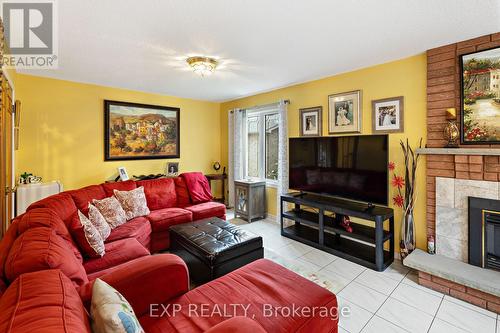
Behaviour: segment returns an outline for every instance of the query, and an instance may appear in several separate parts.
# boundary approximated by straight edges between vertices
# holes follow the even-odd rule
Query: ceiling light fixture
[[[202,76],[202,77],[210,75],[214,72],[218,64],[217,60],[213,58],[197,56],[193,57],[189,57],[186,61],[191,68],[192,68],[194,72]]]

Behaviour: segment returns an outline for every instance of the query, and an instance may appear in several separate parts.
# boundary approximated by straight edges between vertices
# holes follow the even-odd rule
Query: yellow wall
[[[228,102],[221,104],[221,148],[223,165],[227,165],[227,111],[234,108],[243,108],[275,102],[281,99],[290,99],[288,118],[288,136],[294,137],[299,135],[299,109],[321,105],[323,109],[323,135],[328,135],[328,95],[338,93],[361,89],[363,96],[362,134],[372,134],[372,119],[371,100],[404,95],[405,133],[390,134],[390,160],[395,161],[398,167],[397,171],[402,172],[403,159],[399,144],[399,140],[408,138],[412,145],[416,145],[420,138],[426,138],[426,59],[425,54],[415,56],[396,61],[297,85]],[[421,159],[417,179],[417,196],[415,213],[418,247],[426,248],[426,204],[425,199],[426,183],[424,159]],[[268,189],[268,212],[276,215],[276,193],[275,189]],[[396,222],[401,220],[401,210],[396,208]],[[396,223],[396,240],[399,244],[399,223]],[[390,193],[391,199],[394,193]]]
[[[211,172],[213,162],[220,159],[221,154],[220,133],[220,104],[120,89],[18,74],[16,80],[16,97],[22,101],[20,149],[17,153],[16,175],[27,171],[43,177],[44,181],[59,180],[63,183],[65,189],[72,189],[91,184],[99,183],[117,176],[117,167],[126,166],[129,176],[154,173],[165,173],[167,161],[180,161],[180,171],[196,171]],[[103,99],[179,107],[181,108],[180,118],[181,124],[180,159],[164,160],[145,160],[104,162]]]

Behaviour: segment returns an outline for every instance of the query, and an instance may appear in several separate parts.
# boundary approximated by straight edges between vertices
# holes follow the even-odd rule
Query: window
[[[270,183],[274,183],[278,178],[278,166],[279,122],[279,113],[275,110],[267,110],[269,111],[252,112],[248,112],[246,128],[247,133],[246,142],[246,178],[264,179]]]

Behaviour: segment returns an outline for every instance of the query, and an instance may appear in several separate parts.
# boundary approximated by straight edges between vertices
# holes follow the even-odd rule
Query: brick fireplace
[[[460,78],[459,55],[491,48],[500,45],[500,32],[437,48],[427,51],[427,148],[442,148],[447,144],[443,137],[443,129],[446,123],[446,108],[455,108],[460,111]],[[496,181],[500,180],[500,165],[499,156],[475,155],[427,155],[427,235],[435,235],[435,177],[442,177],[477,180]],[[475,146],[467,145],[462,148],[495,148],[500,146]]]
[[[427,236],[435,237],[437,254],[432,256],[418,250],[405,259],[405,263],[419,271],[419,283],[425,286],[493,311],[500,314],[500,289],[496,281],[500,278],[500,273],[468,264],[468,239],[469,235],[468,224],[468,197],[476,197],[500,200],[500,145],[465,145],[455,149],[443,149],[447,143],[443,138],[443,130],[446,123],[446,109],[453,108],[460,111],[460,76],[459,55],[500,46],[500,32],[444,46],[427,51],[427,145],[425,150],[426,158],[426,208]]]

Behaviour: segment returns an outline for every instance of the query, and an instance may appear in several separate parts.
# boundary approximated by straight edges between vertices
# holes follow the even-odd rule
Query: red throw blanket
[[[191,172],[189,173],[184,173],[180,175],[184,180],[190,196],[192,203],[196,204],[211,201],[213,198],[208,180],[201,172]]]

